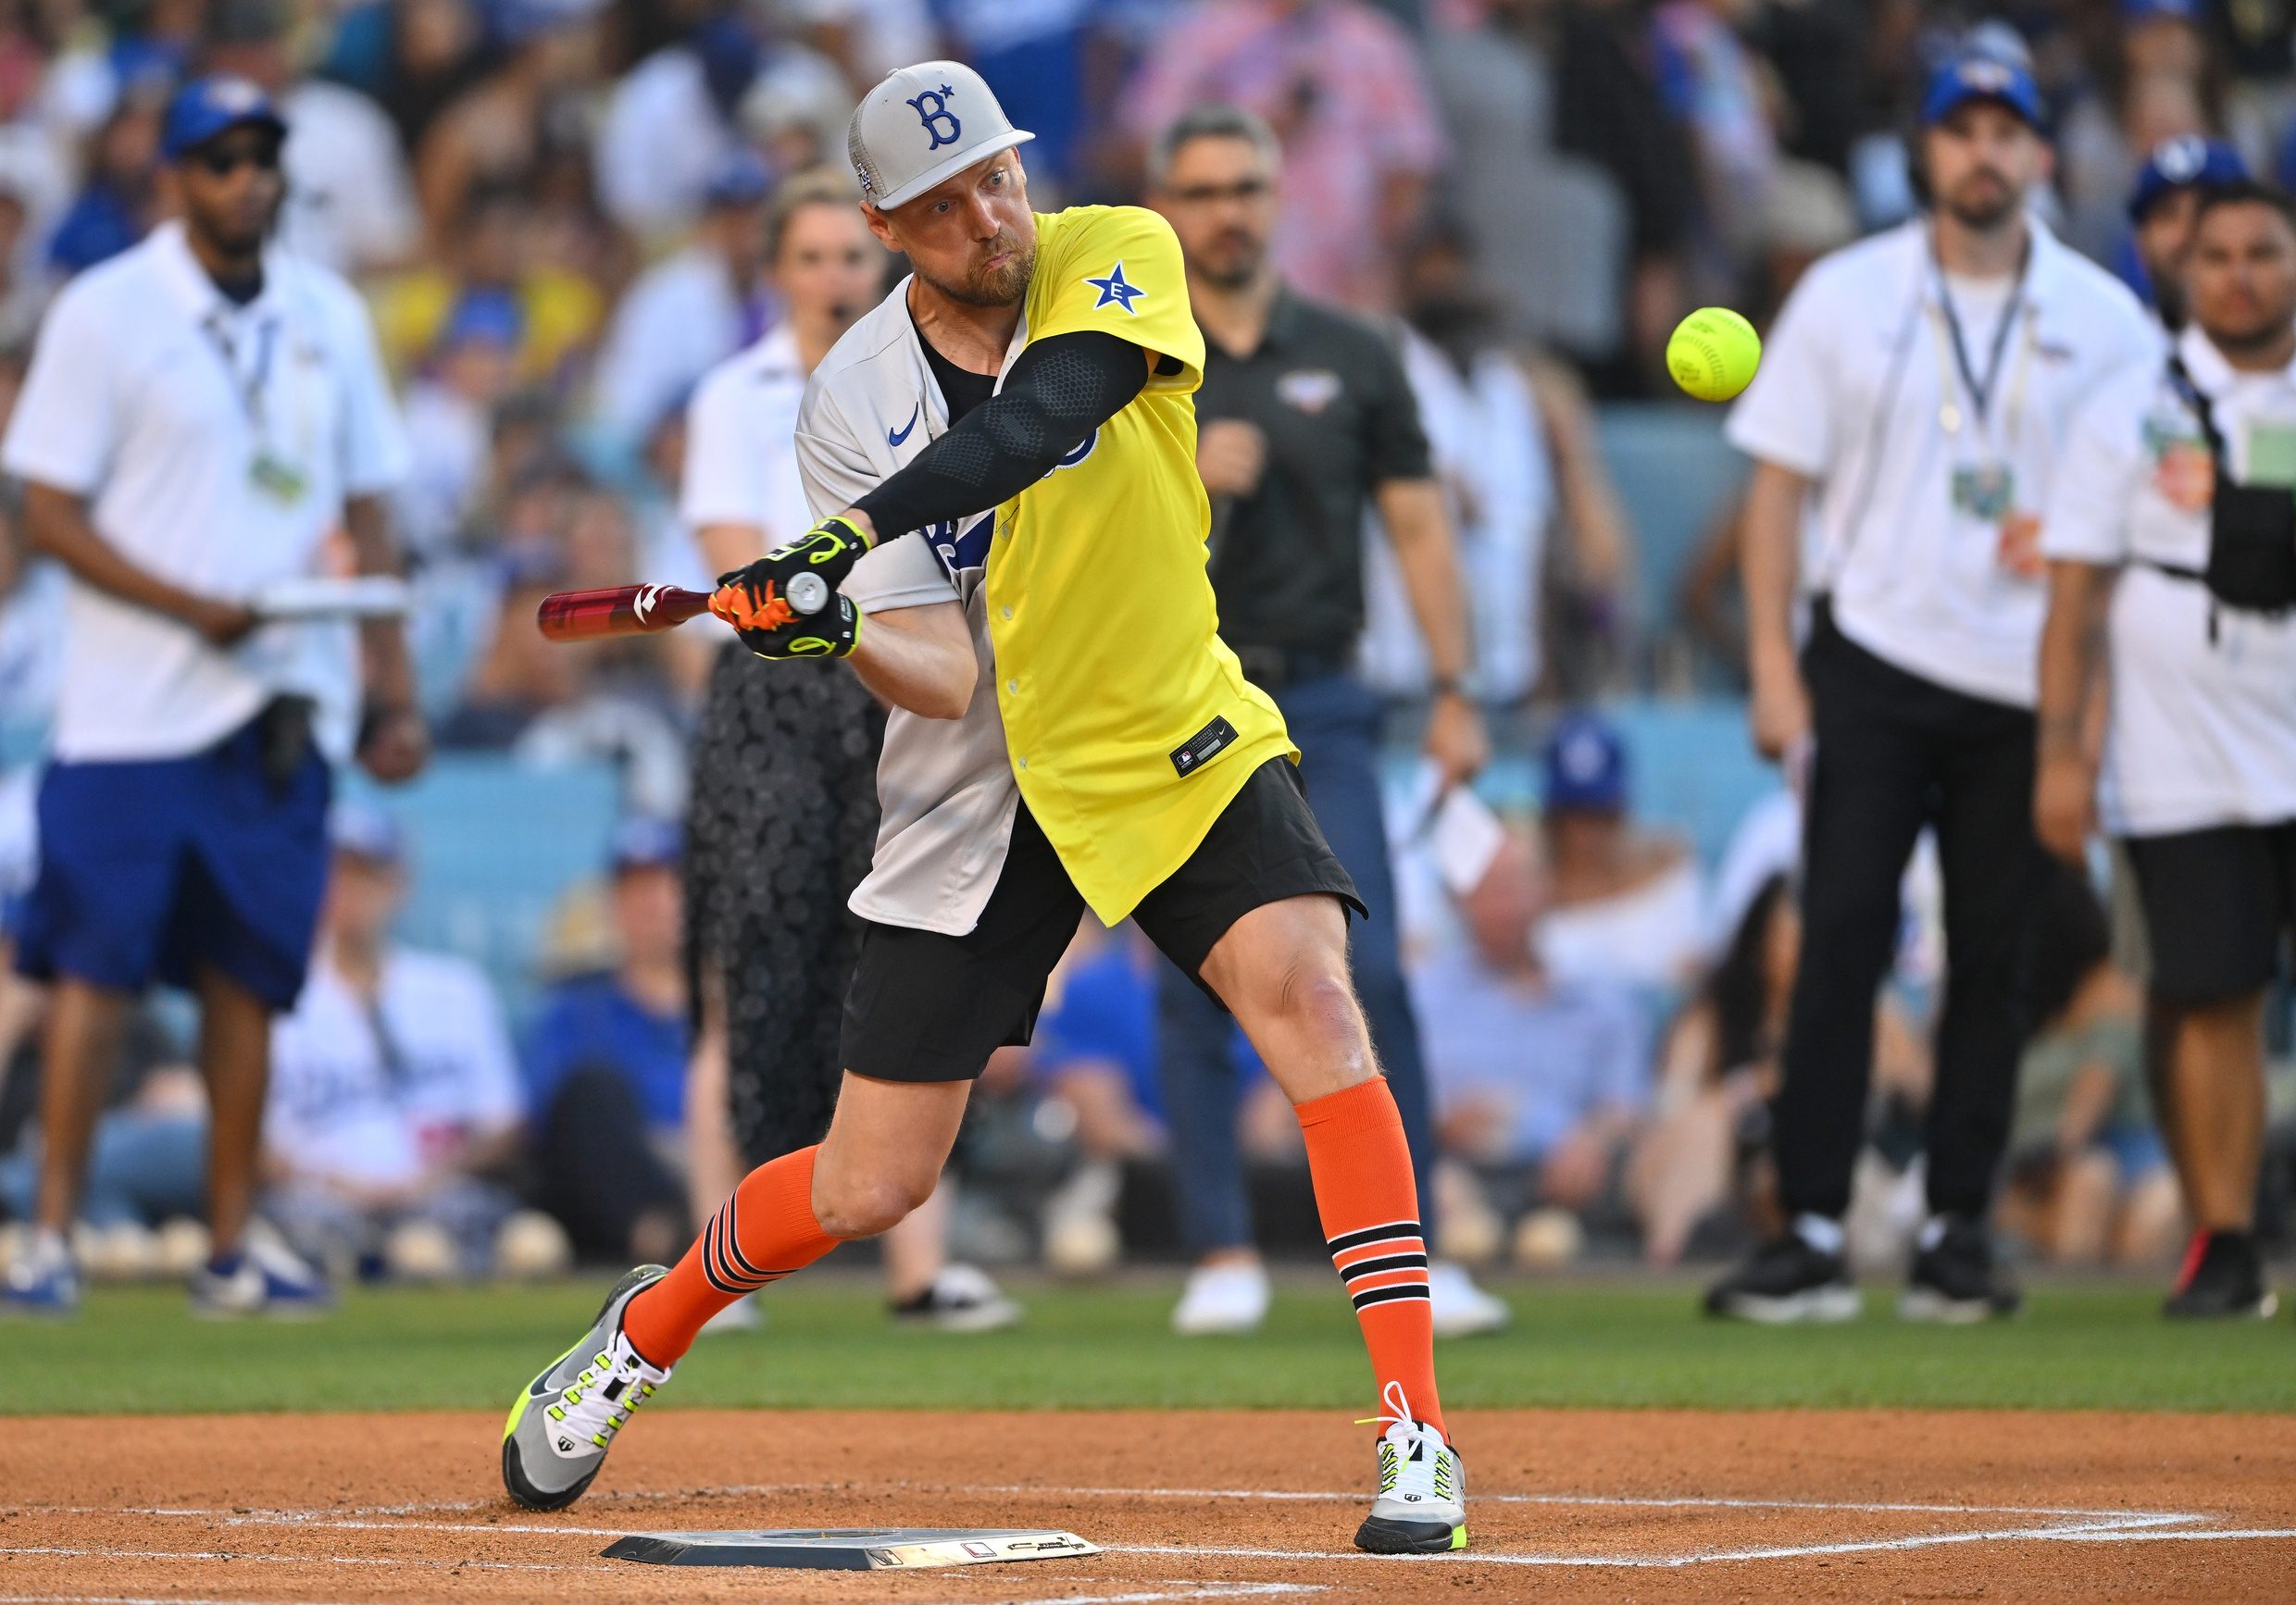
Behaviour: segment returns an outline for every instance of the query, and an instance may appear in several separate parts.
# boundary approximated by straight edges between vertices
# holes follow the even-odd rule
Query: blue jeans
[[[1349,934],[1351,975],[1404,1124],[1420,1191],[1422,1229],[1433,1235],[1432,1169],[1435,1158],[1429,1101],[1417,1030],[1399,958],[1394,888],[1377,776],[1380,710],[1377,697],[1350,675],[1304,680],[1274,694],[1302,756],[1301,774],[1311,805],[1329,844],[1354,880],[1371,917]],[[1252,1230],[1237,1135],[1240,1085],[1233,1056],[1235,1023],[1173,965],[1161,967],[1159,1038],[1182,1242],[1192,1255],[1251,1245]]]
[[[78,1218],[96,1226],[128,1223],[154,1226],[172,1216],[205,1217],[206,1202],[206,1125],[204,1115],[153,1113],[131,1108],[110,1112],[100,1118],[92,1143]],[[29,1134],[16,1153],[0,1158],[0,1201],[19,1218],[30,1220],[38,1180],[40,1144]]]

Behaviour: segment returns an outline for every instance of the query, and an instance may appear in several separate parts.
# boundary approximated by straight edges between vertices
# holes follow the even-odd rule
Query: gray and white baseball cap
[[[1015,129],[985,81],[971,67],[942,59],[898,68],[868,92],[855,111],[848,128],[848,154],[865,200],[883,210],[900,206],[975,163],[1034,139],[1032,132]]]

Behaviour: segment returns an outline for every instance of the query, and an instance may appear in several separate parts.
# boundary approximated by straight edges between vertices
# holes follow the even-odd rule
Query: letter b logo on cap
[[[947,108],[947,101],[955,93],[953,86],[944,83],[937,89],[930,89],[905,102],[917,111],[923,128],[930,139],[929,153],[944,145],[956,143],[961,137],[962,126],[957,117]]]

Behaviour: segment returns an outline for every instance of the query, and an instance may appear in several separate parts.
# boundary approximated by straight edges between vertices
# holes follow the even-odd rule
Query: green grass
[[[1508,1333],[1441,1347],[1444,1401],[1454,1406],[1850,1406],[2282,1411],[2296,1409],[2296,1332],[2286,1320],[2202,1329],[2163,1323],[2152,1288],[2042,1287],[2021,1320],[1967,1330],[1906,1326],[1890,1318],[1877,1290],[1865,1321],[1846,1327],[1763,1330],[1701,1320],[1691,1284],[1635,1282],[1512,1285],[1517,1322]],[[1179,1340],[1167,1332],[1171,1287],[1140,1282],[1089,1288],[1023,1288],[1029,1319],[1010,1332],[956,1338],[889,1327],[871,1283],[824,1276],[774,1290],[765,1331],[704,1339],[664,1402],[672,1407],[1354,1407],[1363,1402],[1366,1374],[1352,1320],[1336,1289],[1306,1282],[1281,1291],[1267,1327],[1253,1338]],[[196,1323],[173,1289],[99,1291],[76,1323],[0,1325],[0,1350],[16,1383],[0,1400],[3,1413],[505,1407],[519,1383],[575,1338],[593,1313],[600,1287],[585,1283],[538,1288],[356,1292],[333,1320],[304,1325]]]

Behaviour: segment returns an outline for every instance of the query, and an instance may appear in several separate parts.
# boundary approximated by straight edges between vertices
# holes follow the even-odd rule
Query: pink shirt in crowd
[[[1142,69],[1126,114],[1131,131],[1144,143],[1192,106],[1217,101],[1238,105],[1268,120],[1282,141],[1286,159],[1272,255],[1286,280],[1310,296],[1370,312],[1392,310],[1392,263],[1379,229],[1382,191],[1392,177],[1429,178],[1440,168],[1447,150],[1412,40],[1391,18],[1356,0],[1215,0],[1196,6],[1163,36]]]

